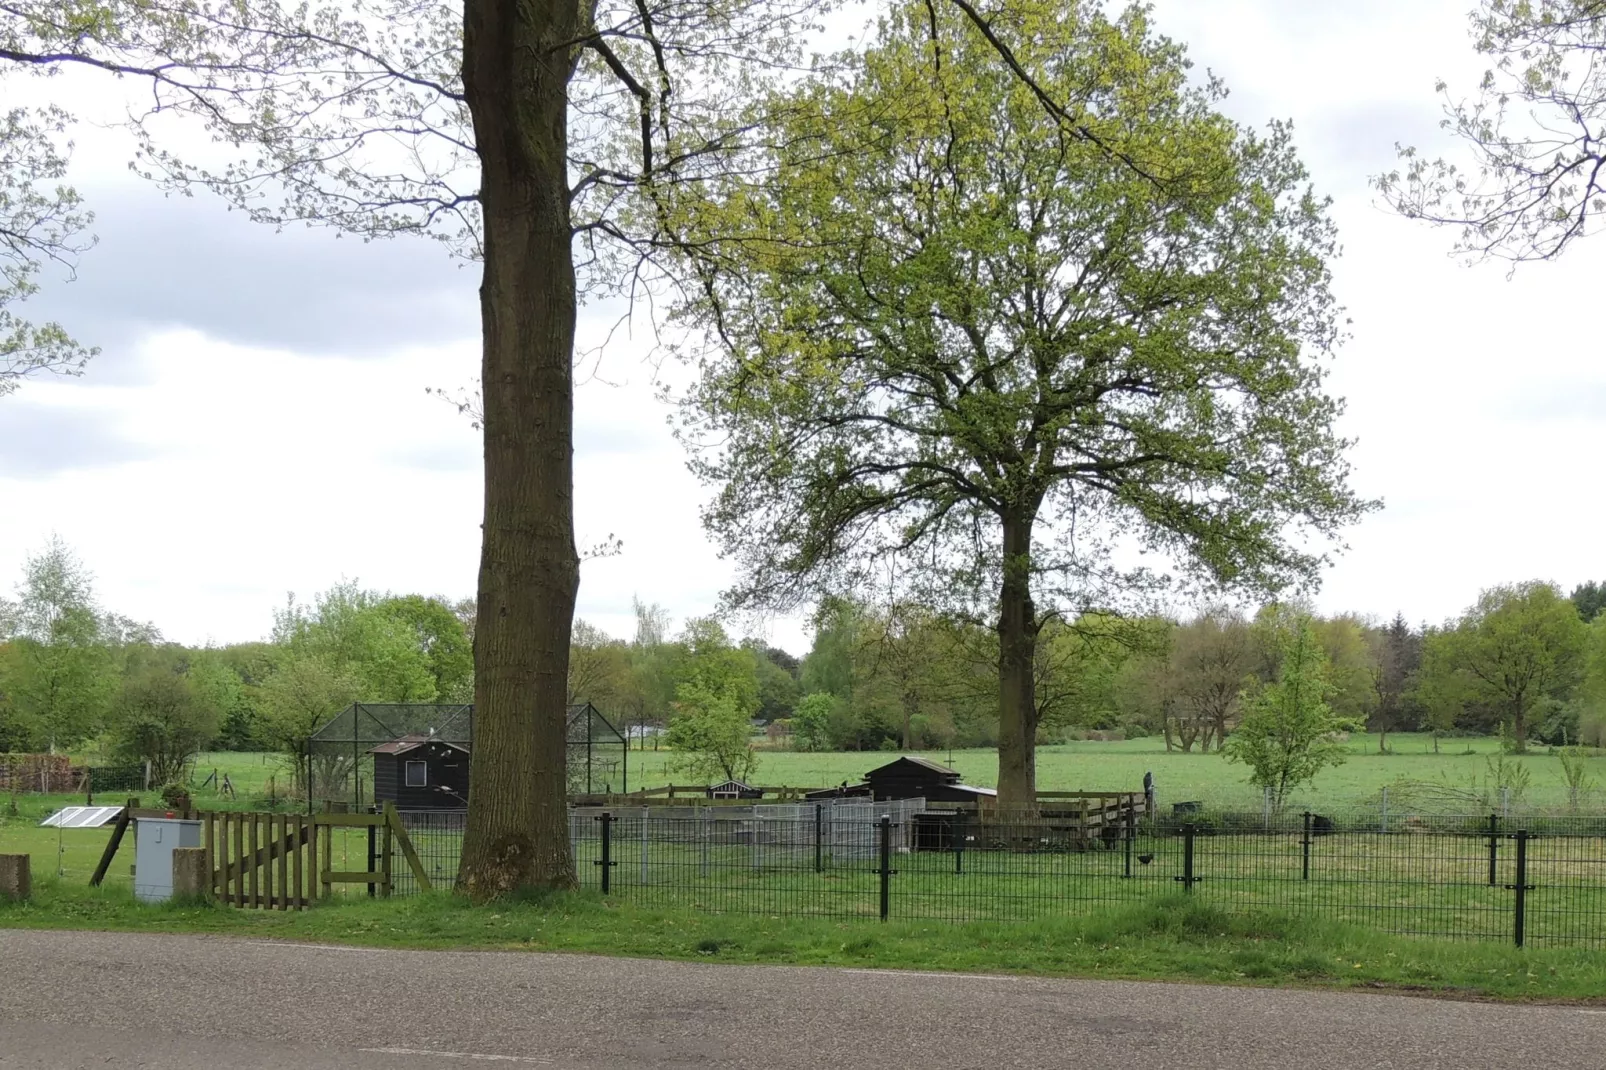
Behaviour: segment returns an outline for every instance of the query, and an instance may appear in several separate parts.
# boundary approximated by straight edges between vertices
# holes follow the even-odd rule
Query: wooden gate
[[[350,883],[373,885],[375,894],[388,897],[393,893],[392,856],[399,850],[422,890],[431,890],[431,884],[395,808],[388,803],[380,814],[293,814],[210,812],[203,814],[202,845],[206,851],[213,895],[222,903],[255,909],[302,910],[332,895],[335,884]],[[378,869],[335,870],[334,830],[338,828],[371,829],[376,840],[374,854]]]

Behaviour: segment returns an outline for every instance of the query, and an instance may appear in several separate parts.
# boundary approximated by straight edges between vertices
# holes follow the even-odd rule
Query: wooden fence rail
[[[337,883],[373,884],[376,895],[389,897],[394,889],[391,858],[399,850],[422,890],[431,890],[431,882],[394,807],[389,804],[378,814],[291,814],[219,812],[203,814],[202,839],[208,858],[213,893],[220,902],[255,909],[301,910],[331,896]],[[334,830],[338,828],[374,830],[377,869],[335,870]]]

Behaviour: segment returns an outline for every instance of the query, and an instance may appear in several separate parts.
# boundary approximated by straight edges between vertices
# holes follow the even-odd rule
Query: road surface
[[[848,1068],[946,1070],[1071,1067],[1077,1070],[1511,1070],[1519,1067],[1594,1070],[1606,1067],[1606,1011],[1463,1003],[1383,995],[832,969],[677,963],[545,954],[366,950],[209,937],[0,930],[0,1070],[138,1070],[402,1070],[549,1067],[565,1070],[620,1070]]]

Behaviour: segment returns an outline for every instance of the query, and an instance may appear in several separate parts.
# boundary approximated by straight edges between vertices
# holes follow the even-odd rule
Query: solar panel
[[[114,820],[123,810],[123,806],[68,806],[51,815],[41,822],[41,827],[80,828],[97,828],[102,827]]]

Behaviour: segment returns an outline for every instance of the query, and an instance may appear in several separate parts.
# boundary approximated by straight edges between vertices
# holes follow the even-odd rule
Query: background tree
[[[1048,610],[1071,616],[1145,591],[1157,575],[1120,569],[1107,551],[1117,532],[1171,554],[1180,571],[1265,590],[1313,577],[1321,561],[1281,535],[1286,524],[1327,535],[1364,509],[1345,486],[1344,443],[1331,432],[1338,405],[1323,393],[1315,356],[1336,337],[1326,266],[1333,233],[1281,126],[1260,137],[1216,114],[1220,85],[1189,86],[1181,48],[1152,35],[1140,10],[1108,23],[1094,4],[1023,4],[1000,14],[998,22],[1029,28],[1014,56],[1050,95],[1128,157],[1187,156],[1193,181],[1156,185],[1090,143],[1068,139],[1029,89],[993,64],[990,45],[970,24],[918,5],[896,8],[872,48],[842,60],[842,79],[785,97],[770,148],[751,164],[774,179],[762,191],[731,182],[685,227],[707,286],[693,313],[718,343],[685,410],[695,470],[719,489],[706,523],[741,567],[733,605],[788,605],[821,590],[876,589],[891,574],[930,604],[986,606],[999,632],[1000,802],[1016,806],[1035,801],[1035,644]]]
[[[1591,229],[1606,206],[1606,67],[1599,58],[1606,49],[1606,8],[1597,0],[1483,0],[1469,17],[1475,49],[1490,60],[1476,96],[1469,101],[1451,96],[1444,82],[1438,86],[1446,101],[1444,126],[1471,152],[1473,167],[1465,169],[1445,159],[1429,160],[1413,148],[1401,148],[1403,168],[1379,179],[1380,189],[1403,214],[1458,230],[1458,248],[1479,256],[1495,256],[1518,261],[1553,258]]]
[[[258,735],[281,754],[293,776],[297,793],[308,790],[309,782],[314,793],[339,792],[353,769],[350,754],[309,756],[307,745],[310,736],[358,698],[360,681],[318,655],[290,655],[260,688]]]
[[[1606,607],[1606,584],[1589,581],[1575,587],[1569,597],[1578,611],[1581,618],[1587,623],[1596,619]]]
[[[400,599],[361,589],[355,582],[345,582],[317,595],[311,607],[296,604],[292,597],[276,615],[273,638],[295,658],[314,658],[355,683],[357,701],[426,703],[438,701],[441,675],[466,690],[465,665],[453,663],[450,649],[467,642],[460,624],[446,612],[422,611],[432,618],[429,628],[422,628],[411,609],[427,603]],[[434,629],[445,629],[444,645]]]
[[[1553,585],[1536,581],[1488,588],[1453,626],[1428,636],[1423,669],[1430,694],[1465,695],[1468,701],[1484,701],[1506,727],[1514,750],[1525,751],[1531,727],[1530,715],[1546,697],[1565,698],[1583,673],[1587,632],[1574,607]]]
[[[794,746],[801,751],[825,751],[833,748],[830,733],[830,716],[837,699],[828,692],[812,692],[802,697],[795,708],[792,720]]]
[[[168,784],[184,779],[196,755],[215,740],[219,724],[219,711],[213,700],[196,683],[186,651],[172,646],[143,650],[121,685],[109,721],[115,754],[122,758],[149,762],[152,779],[155,784]]]
[[[757,672],[749,653],[731,645],[722,627],[710,618],[688,621],[685,639],[686,655],[678,667],[675,704],[665,740],[682,755],[676,767],[691,776],[746,780],[757,768],[757,756],[752,745],[752,719],[759,706]]]
[[[1395,617],[1386,627],[1371,630],[1367,636],[1372,649],[1371,684],[1374,698],[1368,728],[1378,734],[1379,753],[1387,753],[1387,739],[1390,731],[1403,729],[1411,722],[1411,713],[1415,704],[1413,697],[1422,660],[1422,637],[1412,629],[1398,612]]]
[[[1292,791],[1311,780],[1321,769],[1343,763],[1347,755],[1338,734],[1360,728],[1359,722],[1336,714],[1327,702],[1335,690],[1329,678],[1327,658],[1307,618],[1290,620],[1275,620],[1274,641],[1281,654],[1276,680],[1268,684],[1251,686],[1243,699],[1243,716],[1222,750],[1229,761],[1244,763],[1250,770],[1249,782],[1268,791],[1273,808],[1280,811]]]
[[[71,748],[100,732],[109,699],[116,686],[113,659],[103,631],[90,573],[62,540],[53,536],[44,549],[27,557],[11,615],[13,655],[7,688],[16,737],[50,750]]]
[[[1171,649],[1172,665],[1169,678],[1176,693],[1174,704],[1177,742],[1185,753],[1197,739],[1203,750],[1223,748],[1230,727],[1238,713],[1241,695],[1254,663],[1254,634],[1242,615],[1226,607],[1213,607],[1174,631]]]

